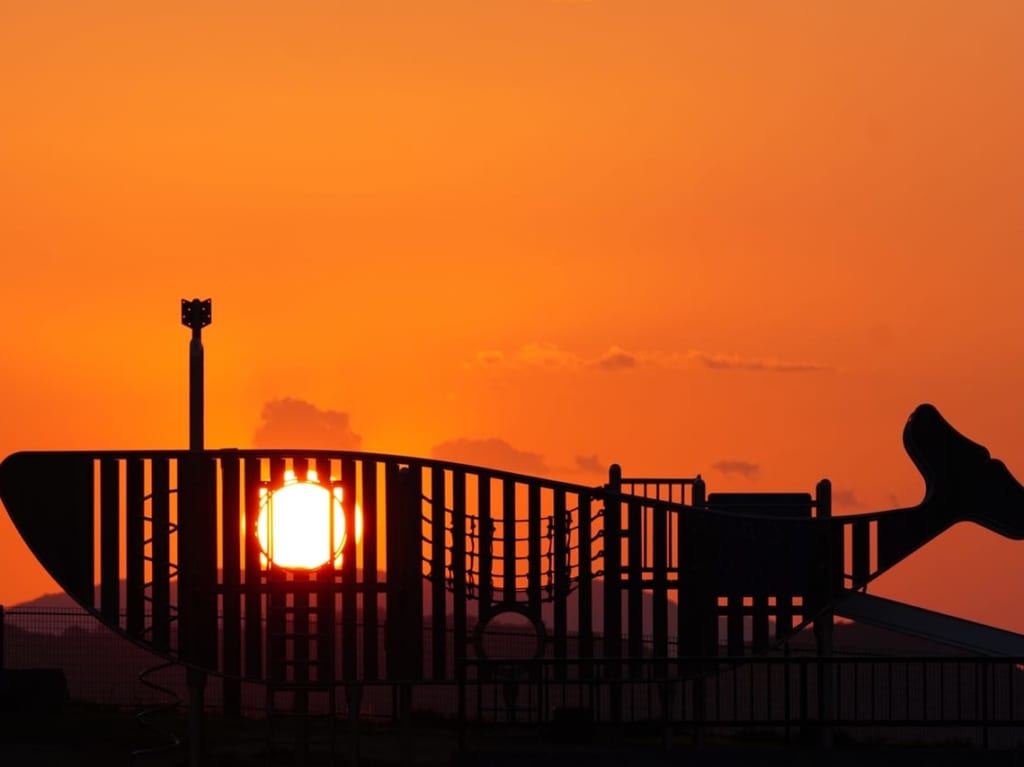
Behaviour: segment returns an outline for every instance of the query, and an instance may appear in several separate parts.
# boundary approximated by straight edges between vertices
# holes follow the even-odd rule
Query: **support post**
[[[603,655],[606,660],[605,671],[609,679],[610,707],[611,721],[620,726],[622,713],[621,688],[618,681],[621,674],[622,640],[621,589],[622,583],[622,544],[623,536],[621,516],[622,508],[621,492],[622,486],[622,469],[617,463],[610,467],[604,505],[605,511],[603,522],[605,575],[604,580],[604,632]]]
[[[833,654],[834,615],[830,608],[821,613],[814,621],[814,633],[816,641],[818,660],[817,684],[819,731],[819,747],[825,750],[831,750],[833,742],[833,723],[835,719],[833,668],[832,658]],[[831,521],[831,483],[827,478],[817,483],[816,492],[817,516],[823,520],[823,578],[824,584],[822,596],[825,605],[831,605],[836,595],[834,581],[835,569],[835,547],[833,543],[833,527]]]
[[[676,533],[680,572],[679,598],[679,653],[690,659],[681,669],[683,675],[692,679],[690,688],[694,746],[702,749],[706,742],[706,682],[709,675],[718,673],[718,669],[712,665],[692,660],[696,657],[707,658],[717,653],[717,601],[709,586],[705,558],[707,554],[699,548],[705,534],[702,515],[706,502],[706,484],[699,474],[692,483],[690,510],[681,513]]]
[[[188,466],[181,489],[184,502],[179,510],[182,550],[179,554],[181,592],[179,596],[183,635],[181,639],[184,659],[191,664],[201,664],[209,661],[210,643],[207,624],[209,594],[203,597],[204,586],[216,586],[216,551],[208,551],[205,543],[216,546],[216,520],[210,515],[215,514],[216,501],[207,490],[215,486],[214,467],[203,460],[204,440],[204,352],[202,344],[202,329],[212,323],[212,300],[181,300],[181,322],[192,331],[189,349],[189,449]],[[189,665],[187,672],[189,707],[189,762],[192,767],[201,767],[204,748],[204,720],[206,673],[195,665]],[[216,603],[213,602],[213,629],[216,636]],[[212,524],[212,541],[204,534]],[[212,570],[214,583],[204,583],[210,574]]]

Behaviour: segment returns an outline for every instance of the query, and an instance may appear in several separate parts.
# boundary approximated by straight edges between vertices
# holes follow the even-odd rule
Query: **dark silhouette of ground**
[[[466,750],[458,751],[457,733],[449,724],[418,722],[413,732],[416,766],[453,765],[460,767],[547,767],[602,767],[614,765],[693,765],[697,767],[726,767],[756,765],[796,767],[816,765],[903,767],[907,764],[948,765],[1019,765],[1019,750],[984,751],[966,747],[954,741],[942,747],[887,747],[839,742],[832,750],[748,736],[710,738],[701,749],[695,747],[687,735],[678,733],[667,751],[661,733],[641,730],[616,730],[603,727],[589,743],[564,743],[550,733],[511,727],[475,731],[468,735]],[[149,752],[132,760],[133,752],[161,746],[166,742],[137,722],[130,711],[74,703],[57,717],[6,716],[0,720],[0,763],[7,767],[88,767],[135,763],[141,767],[165,767],[187,764],[187,752],[183,749]],[[211,767],[264,767],[267,763],[267,732],[264,722],[256,720],[227,720],[211,716],[208,722],[209,750],[205,763]],[[370,767],[402,764],[402,731],[396,726],[366,726],[360,735],[360,764]],[[336,763],[343,764],[348,754],[347,722],[337,722]],[[294,750],[282,738],[274,750],[274,764],[297,764]],[[330,764],[326,744],[313,744],[307,764]]]

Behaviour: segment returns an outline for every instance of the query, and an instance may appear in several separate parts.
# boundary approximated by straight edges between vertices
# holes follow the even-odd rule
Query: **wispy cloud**
[[[712,464],[712,468],[726,475],[737,475],[747,479],[751,479],[757,476],[760,470],[759,464],[743,460],[731,459],[723,459]]]
[[[485,350],[476,352],[475,360],[478,364],[484,366],[500,366],[506,362],[506,358],[504,352],[497,350]]]
[[[814,362],[784,360],[773,358],[746,357],[733,354],[713,353],[696,350],[689,353],[692,359],[709,369],[724,371],[749,371],[791,373],[816,372],[829,369],[829,366]]]
[[[581,361],[577,355],[553,345],[539,344],[528,344],[520,349],[517,356],[519,360],[528,365],[547,367],[571,367],[579,365]]]
[[[579,455],[575,456],[575,466],[578,471],[591,474],[605,474],[607,467],[599,458],[597,454],[592,455]]]
[[[510,353],[495,349],[478,351],[475,356],[476,367],[518,369],[539,368],[579,370],[595,370],[612,373],[651,367],[667,369],[683,369],[696,366],[718,371],[744,371],[778,373],[804,373],[828,370],[830,366],[816,362],[787,360],[769,357],[748,357],[734,354],[693,350],[684,352],[657,350],[630,350],[614,344],[596,356],[587,356],[550,344],[530,343]]]
[[[612,346],[600,356],[589,363],[593,366],[605,370],[612,371],[629,369],[644,364],[645,360],[637,354],[628,351],[617,346]]]
[[[630,351],[617,345],[610,345],[606,350],[595,356],[586,356],[553,344],[529,343],[507,354],[504,350],[493,349],[478,351],[475,355],[475,366],[483,368],[505,368],[516,369],[539,368],[578,370],[594,369],[611,372],[633,369],[645,365],[658,364],[665,361],[665,354]]]

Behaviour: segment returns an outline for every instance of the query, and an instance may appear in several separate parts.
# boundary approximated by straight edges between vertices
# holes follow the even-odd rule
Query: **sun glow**
[[[320,484],[316,472],[310,469],[306,481],[299,481],[291,470],[285,473],[284,484],[277,489],[260,488],[260,510],[257,522],[257,536],[262,553],[263,564],[272,563],[276,566],[289,569],[318,569],[333,561],[336,568],[342,565],[342,552],[346,537],[346,526],[341,487],[330,487]],[[356,522],[356,540],[361,539],[361,516],[358,506],[355,510]]]

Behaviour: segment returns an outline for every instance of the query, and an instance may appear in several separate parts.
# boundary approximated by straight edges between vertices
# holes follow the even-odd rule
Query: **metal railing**
[[[467,659],[462,662],[464,680],[460,687],[460,713],[467,723],[493,721],[552,726],[563,711],[585,711],[587,720],[617,724],[659,724],[668,728],[768,730],[785,736],[825,727],[839,731],[902,730],[902,738],[932,739],[938,730],[942,738],[957,730],[963,739],[985,748],[993,743],[993,730],[1000,730],[1000,745],[1016,745],[1024,741],[1024,658],[956,656],[908,657],[839,656],[826,659],[810,656],[610,659]]]
[[[1024,743],[1024,658],[957,656],[837,656],[828,659],[796,654],[745,657],[659,658],[456,658],[454,679],[417,682],[338,680],[338,690],[355,685],[362,688],[360,718],[394,719],[400,689],[410,689],[416,709],[467,726],[511,723],[549,728],[567,711],[584,712],[589,721],[616,724],[656,724],[682,733],[725,728],[770,731],[785,737],[820,727],[859,732],[901,731],[901,737],[923,740],[958,732],[962,738],[979,746]],[[0,609],[0,659],[11,668],[54,667],[64,670],[73,700],[125,707],[148,706],[165,701],[140,681],[138,675],[158,662],[158,657],[103,626],[97,618],[79,609]],[[241,713],[260,717],[265,711],[265,691],[261,685],[244,684]],[[160,671],[161,684],[183,695],[186,690],[184,668],[173,667]],[[222,702],[221,679],[211,678],[207,705],[217,708]],[[514,649],[521,637],[510,633],[505,644]]]

